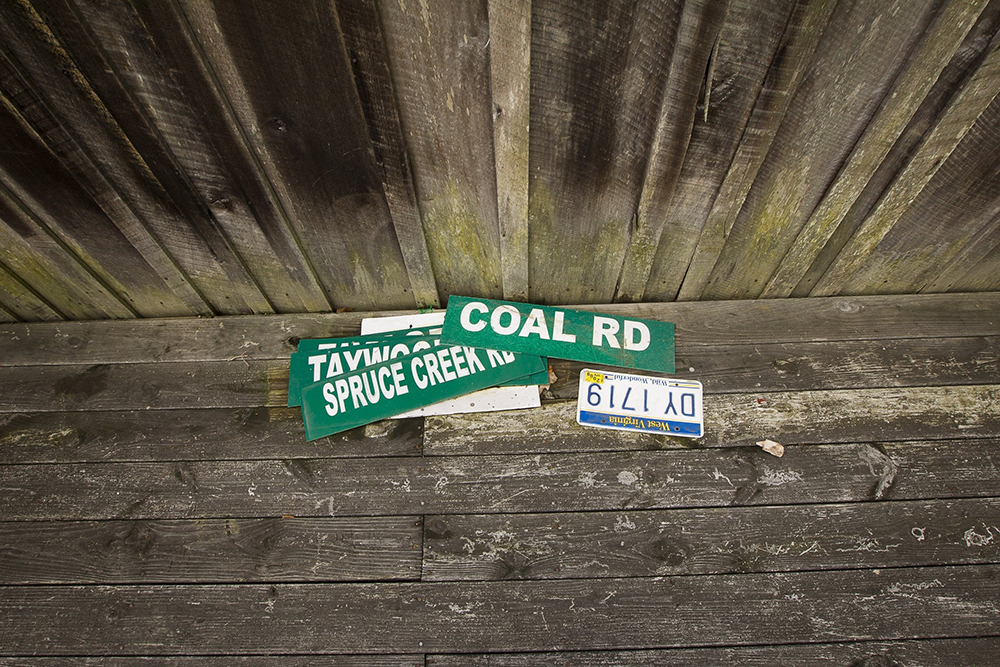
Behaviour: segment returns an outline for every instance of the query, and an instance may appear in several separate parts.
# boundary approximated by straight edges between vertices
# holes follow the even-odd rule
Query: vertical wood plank
[[[869,256],[902,218],[921,192],[953,153],[1000,92],[1000,34],[991,43],[988,53],[975,73],[949,105],[939,121],[873,212],[862,224],[812,291],[817,296],[852,293],[872,287],[870,274],[860,271],[868,260]]]
[[[417,308],[441,305],[417,201],[390,70],[384,34],[375,0],[338,0],[337,8],[360,99],[368,124],[377,163],[382,172],[382,184]]]
[[[727,173],[749,117],[795,4],[794,0],[732,0],[709,67],[710,72],[694,121],[691,138],[676,188],[662,214],[664,227],[643,296],[646,301],[674,301],[695,251],[716,195]]]
[[[982,291],[990,289],[992,285],[1000,286],[1000,277],[997,272],[987,272],[982,275],[988,279],[969,282],[968,277],[977,275],[979,266],[989,263],[989,258],[1000,250],[1000,213],[991,222],[987,223],[963,249],[952,259],[950,264],[931,277],[928,283],[921,288],[921,293],[936,293],[950,291]]]
[[[190,314],[208,315],[213,313],[212,308],[192,284],[181,268],[136,212],[120,195],[95,156],[89,153],[80,142],[73,137],[48,110],[26,80],[9,53],[0,49],[0,82],[5,98],[16,101],[17,110],[29,125],[31,130],[73,176],[130,243],[180,301]]]
[[[222,95],[230,104],[267,180],[287,214],[298,239],[332,305],[357,309],[406,308],[415,305],[392,224],[334,6],[317,0],[296,5],[295,11],[276,3],[193,2],[178,0],[170,5],[204,63],[197,65],[211,71]],[[144,11],[153,11],[155,3],[148,3]]]
[[[882,0],[839,5],[781,127],[727,239],[702,298],[709,299],[758,298],[769,279],[843,164],[852,147],[868,126],[914,46],[933,17],[935,1]]]
[[[0,260],[36,292],[70,319],[117,319],[134,317],[135,313],[93,275],[87,269],[38,219],[34,217],[8,188],[0,181]]]
[[[171,252],[183,263],[200,254],[200,260],[188,270],[192,280],[202,283],[201,289],[208,299],[218,302],[214,309],[229,314],[256,313],[271,314],[274,310],[234,247],[232,240],[219,225],[207,204],[199,198],[185,169],[171,152],[163,134],[140,103],[127,75],[122,77],[79,11],[88,0],[75,4],[73,0],[31,0],[32,6],[63,51],[67,52],[80,76],[114,121],[114,130],[139,157],[145,196],[149,197],[189,227],[199,247],[194,251],[180,247],[171,248]],[[144,54],[131,37],[135,32],[127,11],[116,9],[121,31],[114,39],[115,43],[125,42],[135,60],[126,66],[143,72]],[[183,96],[163,85],[170,79],[162,67],[152,69],[138,87],[156,89],[163,98],[171,98],[174,105],[183,102]],[[164,217],[162,210],[152,210],[148,217]],[[171,236],[166,227],[157,232],[162,237]],[[160,117],[172,115],[166,107]],[[196,136],[189,136],[192,144],[198,143]]]
[[[991,224],[995,225],[1000,213],[1000,96],[983,113],[951,155],[892,228],[859,267],[852,278],[856,285],[864,285],[867,293],[918,293],[946,268],[963,258],[966,270],[985,254],[962,257],[964,249],[968,247],[973,250],[980,233],[988,230]]]
[[[533,4],[529,208],[529,264],[531,301],[546,303],[607,303],[612,300],[630,238],[676,40],[681,11],[680,3],[672,0],[619,0],[603,3],[579,3],[572,0],[535,0]]]
[[[736,151],[726,176],[716,195],[707,220],[702,229],[691,260],[677,294],[677,300],[687,301],[701,298],[737,217],[769,151],[795,93],[816,50],[837,2],[824,0],[799,0],[786,27]]]
[[[0,261],[0,305],[18,320],[30,322],[37,321],[58,321],[66,318],[57,311],[40,296],[34,292],[13,272]]]
[[[531,0],[489,0],[491,90],[493,105],[494,144],[503,296],[504,300],[527,301],[529,290],[528,257],[528,204],[531,43]]]
[[[0,321],[7,323],[12,323],[18,321],[16,317],[13,313],[7,310],[0,302]]]
[[[947,287],[947,291],[952,292],[965,291],[970,292],[1000,290],[1000,239],[996,246],[984,257],[969,269],[965,274],[951,282]]]
[[[666,217],[687,153],[695,120],[695,114],[706,71],[730,3],[713,0],[696,0],[684,3],[659,112],[659,119],[649,152],[649,157],[644,174],[638,208],[614,297],[616,301],[633,302],[642,300],[662,234],[667,225]]]
[[[204,220],[238,257],[263,295],[252,306],[260,313],[272,308],[280,312],[317,312],[330,307],[287,225],[258,218],[250,201],[214,146],[210,128],[202,123],[188,95],[199,90],[186,91],[172,75],[179,68],[165,57],[133,6],[93,0],[73,0],[73,6],[64,8],[63,1],[39,0],[66,14],[64,23],[78,22],[80,31],[63,30],[64,39],[77,57],[88,56],[80,65],[87,66],[85,74],[93,81],[124,91],[134,102],[136,121],[148,126],[150,146],[141,151],[175,201],[185,201],[187,217]],[[110,74],[103,76],[94,69],[101,68]]]
[[[790,295],[862,192],[931,90],[933,85],[961,45],[987,4],[987,0],[952,0],[941,11],[922,39],[923,43],[917,49],[883,104],[818,206],[811,214],[761,294],[763,298],[785,297]]]
[[[0,10],[0,33],[11,48],[17,51],[21,77],[30,87],[35,86],[58,119],[53,121],[27,116],[34,127],[62,123],[86,156],[68,155],[63,160],[80,163],[82,178],[90,181],[112,201],[103,202],[115,211],[114,219],[135,235],[136,245],[159,247],[167,262],[177,267],[190,289],[207,300],[211,307],[202,306],[200,311],[230,314],[254,312],[253,307],[268,313],[269,307],[259,302],[260,294],[248,281],[245,269],[217,233],[203,221],[185,216],[154,174],[148,161],[155,158],[144,138],[129,118],[125,122],[134,133],[129,135],[40,13],[26,3],[16,5],[4,4]],[[121,94],[109,100],[118,112],[128,113],[127,95]],[[58,137],[51,137],[49,143],[58,143]],[[179,278],[176,274],[171,277],[171,285]],[[69,29],[64,23],[55,27]]]
[[[63,244],[97,277],[141,316],[156,317],[184,316],[192,313],[78,183],[14,107],[14,103],[0,91],[0,126],[4,127],[2,142],[4,150],[0,154],[0,180],[22,206]],[[39,104],[39,99],[23,94],[17,101],[17,105],[30,106]]]
[[[502,297],[502,279],[490,91],[489,32],[487,0],[380,0],[379,4],[402,125],[409,152],[418,201],[440,299],[443,304],[451,293],[496,298]]]
[[[1000,0],[991,0],[953,59],[942,72],[911,121],[872,176],[863,190],[790,295],[794,297],[806,297],[829,268],[858,228],[871,213],[916,152],[923,141],[940,119],[952,98],[963,89],[965,83],[975,72],[988,52],[991,41],[1000,27]]]

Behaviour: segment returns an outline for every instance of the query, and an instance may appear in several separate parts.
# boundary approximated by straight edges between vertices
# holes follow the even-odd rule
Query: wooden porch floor
[[[872,665],[1000,665],[1000,293],[613,306],[603,309],[676,322],[678,374],[704,382],[707,437],[694,443],[581,428],[574,421],[577,364],[551,361],[557,377],[541,410],[381,422],[312,443],[305,442],[299,413],[284,406],[288,358],[298,338],[356,334],[361,314],[0,325],[0,657],[0,665],[272,665],[453,666],[795,664]],[[766,436],[788,446],[784,458],[773,457],[752,444]]]

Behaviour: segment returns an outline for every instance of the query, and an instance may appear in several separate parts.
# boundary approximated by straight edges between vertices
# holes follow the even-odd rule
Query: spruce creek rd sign
[[[376,421],[384,418],[547,370],[546,361],[541,357],[455,345],[442,345],[435,348],[424,349],[362,369],[346,373],[327,381],[316,382],[302,388],[301,399],[307,440],[312,440]]]
[[[406,332],[328,339],[304,339],[299,343],[297,351],[291,355],[289,377],[287,407],[296,407],[302,405],[302,389],[316,382],[329,380],[403,356],[441,346],[439,326],[433,328],[434,333],[421,329],[413,329]],[[501,386],[539,385],[549,383],[547,367],[543,371],[501,384]]]
[[[449,301],[440,337],[443,344],[456,344],[501,350],[667,373],[674,373],[674,324],[577,310],[520,303],[452,296]]]

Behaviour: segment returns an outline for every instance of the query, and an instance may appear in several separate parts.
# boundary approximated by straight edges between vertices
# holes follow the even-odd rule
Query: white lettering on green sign
[[[442,342],[470,345],[591,362],[669,372],[674,371],[674,326],[669,323],[568,309],[453,296],[450,299],[441,335]]]
[[[302,406],[307,438],[311,440],[522,377],[546,371],[546,362],[540,357],[455,345],[426,349],[385,361],[380,364],[309,384],[301,390]]]

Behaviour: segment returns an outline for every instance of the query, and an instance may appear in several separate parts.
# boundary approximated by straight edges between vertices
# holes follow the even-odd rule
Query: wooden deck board
[[[996,336],[1000,330],[1000,293],[786,299],[782,300],[585,305],[578,308],[675,323],[678,351],[690,346],[787,343],[979,336]],[[3,324],[0,328],[0,354],[5,366],[198,361],[285,359],[295,350],[299,339],[359,335],[361,318],[402,313],[396,312],[349,312],[338,314],[304,314],[271,316],[165,319],[122,321]]]
[[[0,492],[0,515],[11,521],[298,516],[385,516],[427,514],[580,511],[846,502],[995,496],[1000,480],[1000,470],[995,466],[996,440],[978,442],[821,445],[788,448],[780,460],[755,448],[574,454],[295,460],[87,463],[7,466]]]
[[[965,566],[752,575],[548,581],[373,584],[313,584],[150,586],[24,586],[5,589],[0,616],[0,652],[8,654],[78,655],[116,645],[119,654],[292,652],[327,653],[532,651],[545,650],[747,645],[996,635],[1000,630],[1000,582],[996,566]],[[760,619],[781,619],[781,623],[766,623]]]
[[[855,664],[986,665],[1000,643],[1000,458],[1000,295],[804,299],[770,302],[610,305],[601,310],[677,322],[678,374],[705,382],[706,437],[695,441],[578,426],[575,421],[578,363],[552,360],[555,380],[541,409],[381,422],[306,443],[298,410],[283,407],[289,355],[300,337],[356,334],[361,313],[88,323],[23,323],[0,327],[0,665],[260,666],[266,664],[384,667],[451,665]],[[766,436],[787,445],[780,459],[753,444]]]

